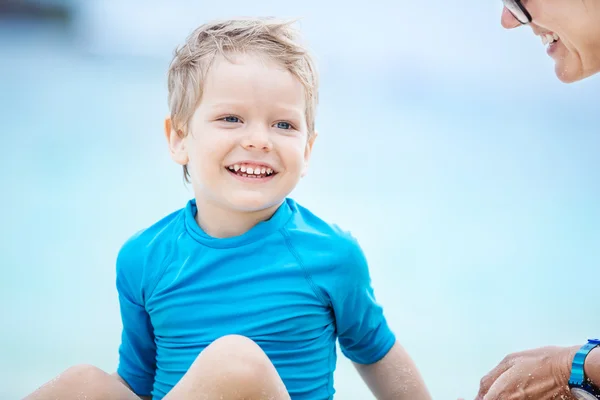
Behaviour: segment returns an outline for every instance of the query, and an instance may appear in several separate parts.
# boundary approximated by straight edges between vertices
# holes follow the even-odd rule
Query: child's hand
[[[568,384],[572,360],[578,348],[575,347],[544,347],[532,350],[510,354],[495,368],[481,380],[480,389],[475,400],[525,399],[547,400],[554,399],[571,399]]]

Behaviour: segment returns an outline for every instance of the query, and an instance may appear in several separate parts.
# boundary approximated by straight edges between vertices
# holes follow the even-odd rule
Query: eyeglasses
[[[527,10],[522,4],[521,0],[503,0],[504,5],[521,24],[527,24],[532,22],[532,18],[530,14]]]

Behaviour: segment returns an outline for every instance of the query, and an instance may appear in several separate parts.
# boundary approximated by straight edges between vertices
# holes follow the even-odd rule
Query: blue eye
[[[222,119],[226,122],[234,123],[238,123],[240,119],[234,116],[228,116]]]
[[[287,122],[279,122],[276,124],[277,128],[287,130],[292,128],[291,124]]]

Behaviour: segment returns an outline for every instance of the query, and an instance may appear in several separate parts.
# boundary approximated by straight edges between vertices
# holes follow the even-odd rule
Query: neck
[[[594,49],[593,47],[592,52],[594,59],[591,61],[594,63],[595,67],[594,71],[592,71],[592,74],[600,72],[600,27],[597,23],[600,19],[600,4],[597,2],[592,3],[588,8],[588,12],[593,14],[592,21],[596,21],[596,29],[590,32],[591,36],[596,39],[594,43]]]
[[[197,195],[196,199],[197,211],[195,219],[200,228],[208,235],[215,238],[226,238],[239,236],[247,232],[259,223],[267,220],[271,218],[281,204],[280,203],[265,209],[257,211],[240,211],[231,209],[204,199],[200,199]]]
[[[596,42],[596,46],[594,50],[595,60],[594,59],[595,67],[594,69],[591,74],[600,73],[600,31],[599,34],[599,39],[597,44]]]

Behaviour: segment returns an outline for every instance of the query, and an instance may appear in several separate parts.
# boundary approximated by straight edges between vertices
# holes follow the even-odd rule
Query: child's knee
[[[217,349],[220,351],[229,351],[227,352],[236,351],[241,351],[244,353],[260,353],[264,354],[261,348],[251,339],[245,336],[232,334],[221,337],[210,344],[207,348]]]
[[[255,382],[263,379],[270,374],[274,373],[275,369],[268,357],[260,347],[253,341],[246,337],[238,335],[229,335],[217,339],[202,352],[199,358],[203,358],[222,373],[236,379],[238,381]]]
[[[86,382],[97,382],[101,381],[106,380],[109,375],[101,369],[89,364],[80,364],[69,368],[56,378],[62,381],[69,380],[67,381]]]

